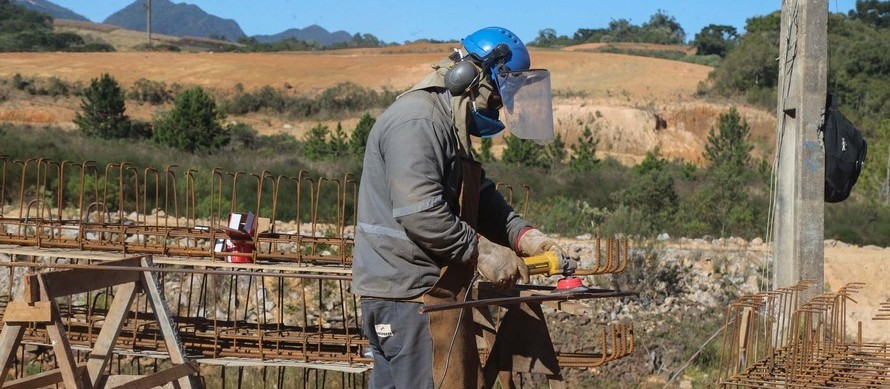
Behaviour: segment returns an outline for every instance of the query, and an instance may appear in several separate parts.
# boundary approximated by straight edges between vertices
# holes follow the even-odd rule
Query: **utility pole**
[[[776,233],[775,246],[775,264],[773,289],[792,286],[801,280],[814,280],[818,284],[799,296],[801,302],[807,301],[815,295],[823,292],[824,284],[824,146],[819,131],[820,121],[826,101],[828,60],[827,37],[828,0],[782,0],[777,113],[778,161],[777,171],[778,177],[776,211],[773,227]]]
[[[147,32],[148,42],[149,48],[152,44],[151,29],[152,22],[151,21],[152,8],[151,4],[151,0],[146,0],[146,6],[145,4],[146,12]]]

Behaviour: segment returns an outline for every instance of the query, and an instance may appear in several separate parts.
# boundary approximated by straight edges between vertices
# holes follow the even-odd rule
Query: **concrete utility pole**
[[[152,11],[151,0],[146,0],[146,7],[145,5],[146,10],[147,24],[147,29],[148,45],[150,46],[152,45],[151,28],[151,17]]]
[[[828,0],[783,0],[782,5],[778,89],[777,134],[779,142],[778,178],[776,212],[774,221],[776,265],[774,271],[773,289],[790,286],[804,279],[815,280],[818,284],[799,297],[805,302],[824,289],[824,147],[819,131],[820,120],[826,99],[828,62],[827,33]]]

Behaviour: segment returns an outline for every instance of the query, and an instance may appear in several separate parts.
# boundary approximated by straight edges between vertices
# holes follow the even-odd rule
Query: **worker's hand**
[[[533,228],[529,228],[522,233],[517,243],[517,248],[521,256],[533,256],[543,254],[556,246],[556,242],[544,235],[540,230]]]
[[[520,277],[526,284],[529,280],[528,269],[523,260],[516,255],[512,249],[491,242],[485,238],[479,237],[478,248],[477,270],[487,279],[492,282],[495,289],[504,290],[511,288]]]

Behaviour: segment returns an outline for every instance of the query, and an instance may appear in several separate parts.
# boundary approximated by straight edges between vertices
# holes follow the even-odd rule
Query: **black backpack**
[[[823,130],[825,153],[825,181],[824,196],[826,202],[834,203],[843,201],[848,197],[860,174],[866,156],[867,144],[861,133],[837,108],[837,96],[829,94],[826,103],[826,112]]]

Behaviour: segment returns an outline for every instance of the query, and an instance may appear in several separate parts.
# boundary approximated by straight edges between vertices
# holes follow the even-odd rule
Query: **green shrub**
[[[217,110],[215,101],[200,87],[195,86],[185,91],[176,97],[173,110],[159,114],[155,120],[153,138],[156,142],[188,152],[203,151],[213,151],[227,144],[230,138],[227,129],[222,126],[221,121],[226,117]]]
[[[155,52],[179,52],[181,51],[180,47],[171,44],[163,43],[153,43],[151,44],[145,43],[134,46],[134,50],[138,51]]]
[[[255,149],[257,144],[257,132],[252,127],[247,124],[238,122],[239,123],[234,123],[228,126],[228,130],[230,134],[231,138],[230,144],[236,148]]]
[[[127,98],[134,100],[142,104],[158,105],[167,103],[173,100],[172,92],[168,89],[166,83],[159,81],[152,81],[141,77],[139,80],[135,81],[133,85],[127,93]]]

